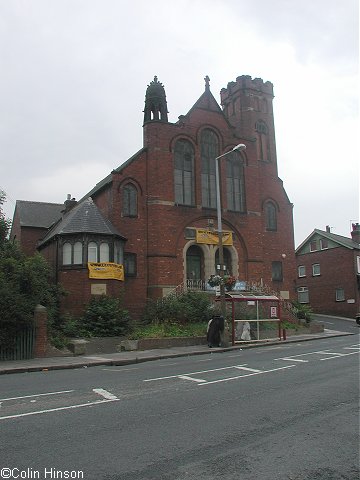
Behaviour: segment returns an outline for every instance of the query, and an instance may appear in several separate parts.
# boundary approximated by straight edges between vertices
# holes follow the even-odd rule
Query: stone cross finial
[[[205,89],[208,90],[209,90],[210,87],[209,82],[210,84],[210,79],[208,75],[206,75],[205,79],[204,77],[205,83]]]

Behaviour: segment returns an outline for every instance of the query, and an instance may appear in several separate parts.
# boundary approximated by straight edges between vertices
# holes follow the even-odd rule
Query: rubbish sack
[[[220,315],[214,315],[210,321],[209,320],[207,331],[207,341],[208,345],[210,348],[215,347],[219,347],[221,344],[221,334],[224,330],[224,317]]]

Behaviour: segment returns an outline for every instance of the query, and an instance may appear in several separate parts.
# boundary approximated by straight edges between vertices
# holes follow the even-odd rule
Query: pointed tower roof
[[[107,218],[105,218],[91,198],[88,198],[77,205],[71,210],[63,216],[63,218],[52,228],[41,242],[39,246],[43,245],[56,236],[63,235],[81,233],[88,233],[117,236],[125,240],[125,237],[120,234]]]
[[[144,123],[151,121],[159,121],[168,122],[168,116],[167,103],[165,91],[163,84],[159,82],[157,76],[155,76],[153,81],[151,81],[147,88],[145,98],[144,119]]]

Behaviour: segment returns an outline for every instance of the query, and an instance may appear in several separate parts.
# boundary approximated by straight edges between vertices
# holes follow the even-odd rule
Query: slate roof
[[[95,185],[96,186],[86,194],[80,201],[81,202],[86,199],[90,197],[112,182],[112,177],[113,179],[112,173],[111,173]],[[128,165],[139,156],[142,152],[146,150],[146,148],[142,148],[122,164],[120,166],[113,170],[113,171],[118,173],[120,172]]]
[[[89,233],[105,235],[114,235],[126,240],[111,223],[108,219],[106,219],[94,203],[91,198],[87,198],[87,199],[79,203],[68,212],[64,216],[47,234],[40,244],[42,245],[58,235],[62,235],[80,233]]]
[[[312,237],[316,234],[328,239],[339,244],[340,245],[350,249],[360,249],[360,244],[355,241],[351,238],[350,238],[329,232],[320,230],[315,228],[314,230],[297,248],[295,252],[298,253],[306,243],[308,243]]]
[[[50,228],[54,223],[58,221],[61,216],[61,212],[64,208],[64,204],[58,204],[39,202],[17,200],[16,205],[16,212],[19,218],[20,226],[29,227]]]

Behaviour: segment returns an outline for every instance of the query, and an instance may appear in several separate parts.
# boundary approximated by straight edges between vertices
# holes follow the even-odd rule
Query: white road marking
[[[101,388],[96,388],[98,389],[93,389],[93,392],[100,395],[106,399],[109,400],[119,400],[118,397],[117,397],[111,393]]]
[[[51,409],[37,411],[20,414],[13,415],[0,417],[0,420],[11,419],[34,415],[44,414],[47,413],[59,411],[70,409],[73,409],[85,407],[107,403],[110,403],[116,401],[115,399],[113,400],[100,400],[83,404],[72,405],[68,406],[55,408]]]
[[[294,367],[296,367],[296,365],[289,365],[291,366],[282,367],[265,371],[260,371],[256,373],[251,373],[239,376],[232,377],[211,381],[207,381],[209,382],[199,384],[199,386],[203,386],[218,383],[230,381],[243,378],[250,376],[259,375],[269,373],[276,371],[282,370]]]
[[[292,355],[285,357],[276,358],[273,360],[283,360],[284,358],[289,359],[294,359],[294,361],[296,361],[295,359],[296,357],[300,357],[304,356],[317,354],[322,353],[324,353],[328,351],[329,350],[324,350],[322,351],[318,351],[306,353],[296,355]]]
[[[1,402],[4,401],[14,400],[21,399],[37,397],[42,396],[58,395],[59,394],[71,393],[75,391],[73,390],[68,390],[64,391],[61,391],[44,393],[28,395],[24,396],[13,397],[0,399]]]
[[[277,360],[281,360],[300,362],[306,363],[310,361],[301,359],[296,358],[288,357],[284,357],[280,359],[274,359]]]
[[[178,378],[180,375],[187,376],[195,375],[205,373],[219,371],[230,369],[235,367],[237,367],[235,366],[228,366],[230,367],[225,367],[214,369],[205,370],[201,371],[193,372],[182,374],[167,376],[154,378],[142,380],[145,382],[155,381],[162,380],[170,379],[174,378]],[[248,364],[244,364],[242,365],[237,365],[237,366],[238,367],[242,366],[246,366]]]
[[[193,377],[192,377],[185,375],[180,375],[177,377],[181,379],[193,381],[199,383],[206,382],[206,380],[200,379]]]
[[[324,355],[331,355],[341,356],[345,355],[340,353],[334,352],[325,351],[322,351],[318,352],[319,354]]]
[[[256,373],[260,373],[264,372],[262,370],[254,369],[246,367],[233,367],[240,370],[248,371]]]
[[[357,351],[355,352],[353,352],[345,354],[335,354],[335,356],[331,357],[319,359],[322,361],[337,358],[343,357],[356,354],[360,353]]]

